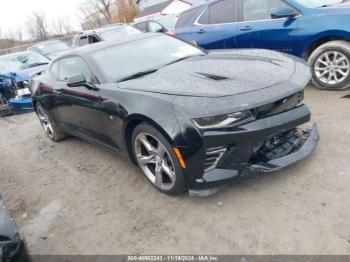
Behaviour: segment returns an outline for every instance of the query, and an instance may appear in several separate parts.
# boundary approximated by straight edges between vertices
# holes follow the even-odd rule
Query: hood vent
[[[231,80],[231,78],[224,76],[212,74],[206,73],[196,72],[196,74],[204,77],[207,79],[214,80],[214,81],[218,81]]]

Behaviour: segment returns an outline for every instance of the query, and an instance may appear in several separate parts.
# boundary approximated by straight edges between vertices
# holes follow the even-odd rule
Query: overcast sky
[[[15,31],[19,27],[25,27],[25,23],[28,21],[28,17],[34,10],[42,12],[46,14],[47,21],[50,22],[58,17],[70,17],[71,24],[76,29],[80,30],[79,5],[81,2],[81,0],[0,0],[0,8],[1,12],[0,17],[0,26],[3,32]]]

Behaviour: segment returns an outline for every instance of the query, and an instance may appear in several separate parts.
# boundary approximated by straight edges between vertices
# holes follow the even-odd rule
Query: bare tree
[[[53,33],[57,35],[64,35],[64,27],[63,25],[64,21],[61,17],[53,20],[52,21],[52,25]]]
[[[70,18],[68,17],[59,17],[52,21],[52,26],[53,30],[56,35],[62,35],[60,36],[68,35],[72,33],[73,29],[70,22]]]
[[[49,36],[48,30],[47,27],[46,19],[45,15],[39,12],[33,12],[32,17],[29,19],[28,24],[28,32],[34,40],[47,40]]]
[[[135,16],[139,13],[139,11],[138,7],[133,0],[118,0],[118,17],[116,22],[127,23],[129,23],[133,21]]]
[[[91,20],[97,18],[99,14],[100,15],[106,19],[107,23],[111,23],[113,19],[112,8],[113,4],[114,6],[113,0],[84,0],[82,3],[81,8],[81,12],[84,17],[85,22],[92,22]]]
[[[22,28],[19,27],[16,31],[15,34],[15,40],[19,42],[21,46],[22,45],[23,45],[24,32],[23,32]]]

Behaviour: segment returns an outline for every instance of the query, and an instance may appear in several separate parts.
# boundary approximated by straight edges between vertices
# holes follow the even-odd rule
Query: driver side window
[[[90,70],[84,60],[79,57],[71,57],[67,58],[63,58],[57,62],[58,66],[58,72],[57,77],[58,75],[58,80],[61,81],[65,82],[71,77],[81,74],[83,74],[86,80],[86,81],[91,82],[92,80],[92,75]]]
[[[271,19],[271,13],[276,10],[281,8],[288,7],[286,3],[281,0],[244,0],[243,3],[243,21],[250,21],[267,20]]]

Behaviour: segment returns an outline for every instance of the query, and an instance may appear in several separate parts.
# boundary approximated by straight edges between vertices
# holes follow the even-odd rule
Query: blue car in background
[[[27,51],[25,52],[21,52],[0,56],[0,110],[6,110],[8,113],[8,106],[21,112],[33,109],[31,97],[30,98],[29,82],[32,78],[42,74],[46,69],[50,61],[45,57],[37,53]],[[2,115],[1,111],[0,115]]]
[[[216,0],[211,1],[182,13],[176,25],[175,33],[178,38],[195,44],[205,49],[257,48],[269,49],[286,53],[303,58],[312,66],[313,81],[316,86],[323,89],[335,90],[344,89],[350,86],[350,0]]]

